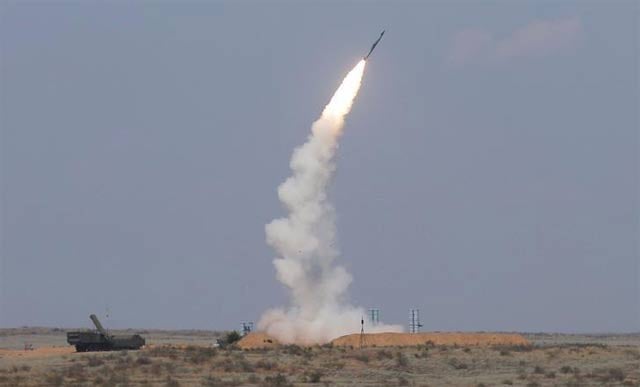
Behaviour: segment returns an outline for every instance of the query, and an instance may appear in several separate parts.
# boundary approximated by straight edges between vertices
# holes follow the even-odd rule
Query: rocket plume
[[[344,124],[345,117],[350,111],[361,84],[366,62],[362,59],[346,76],[317,121],[313,124],[307,142],[294,150],[290,163],[292,174],[278,189],[278,196],[288,213],[287,217],[274,220],[265,226],[267,243],[276,251],[278,258],[274,259],[278,280],[290,290],[291,304],[288,309],[279,308],[265,311],[257,327],[284,343],[299,343],[304,344],[323,343],[342,335],[359,332],[360,320],[365,310],[349,305],[346,300],[346,291],[352,279],[351,275],[341,266],[334,263],[339,254],[336,245],[335,211],[328,199],[326,190],[335,170],[334,157]],[[401,331],[401,327],[379,325],[375,327],[367,327],[367,331]]]

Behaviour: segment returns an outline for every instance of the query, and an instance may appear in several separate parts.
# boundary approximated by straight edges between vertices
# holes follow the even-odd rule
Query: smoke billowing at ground
[[[291,304],[288,309],[272,309],[265,312],[257,326],[284,343],[323,343],[342,335],[359,332],[361,316],[365,313],[363,309],[351,306],[346,300],[346,292],[352,278],[345,268],[335,263],[339,255],[336,243],[335,211],[327,196],[327,188],[335,169],[334,157],[344,124],[345,117],[350,111],[361,84],[366,62],[362,59],[346,76],[319,118],[312,126],[310,135],[306,143],[294,150],[290,163],[292,174],[278,189],[279,198],[288,213],[287,217],[274,220],[265,226],[267,243],[274,248],[278,257],[274,261],[278,279],[290,290]],[[401,331],[401,327],[380,325],[374,327],[366,327],[368,332],[381,331]]]

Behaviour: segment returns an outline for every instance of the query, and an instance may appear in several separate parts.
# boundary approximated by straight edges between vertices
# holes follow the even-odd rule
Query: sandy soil
[[[275,339],[263,332],[252,332],[241,339],[237,344],[241,349],[271,348],[279,346],[279,342]]]
[[[439,334],[439,340],[450,339],[457,345],[432,344],[391,347],[369,345],[365,347],[332,345],[305,347],[264,342],[269,338],[258,333],[245,338],[245,343],[254,345],[253,349],[228,348],[219,350],[213,347],[213,333],[157,332],[146,337],[148,345],[138,351],[75,353],[71,346],[59,345],[63,333],[43,331],[29,335],[22,331],[10,332],[0,330],[0,386],[174,386],[333,386],[482,386],[506,385],[527,386],[640,386],[640,334],[616,335],[589,335],[533,334],[513,335],[514,342],[521,343],[523,335],[532,345],[510,344],[480,345],[476,335],[464,334],[468,344],[458,344],[453,334]],[[39,344],[33,352],[12,348],[25,340]],[[492,334],[482,334],[482,340],[490,340]],[[337,340],[353,340],[348,336]],[[397,336],[390,342],[398,342]]]
[[[465,333],[435,332],[433,333],[418,333],[414,334],[404,333],[387,333],[365,334],[363,338],[363,345],[368,346],[387,347],[424,345],[426,343],[430,342],[435,345],[530,345],[529,341],[519,334],[487,333]],[[349,346],[356,347],[360,346],[361,338],[361,334],[352,334],[340,337],[332,341],[332,344],[336,346]]]
[[[67,346],[63,347],[54,346],[52,347],[40,347],[32,350],[4,349],[0,349],[0,358],[37,358],[53,356],[59,356],[75,352],[75,348],[71,346]]]
[[[529,341],[519,334],[495,333],[464,333],[440,332],[414,334],[402,333],[386,333],[364,334],[364,346],[387,347],[413,346],[424,345],[429,342],[434,345],[532,345]],[[279,345],[278,341],[263,332],[253,332],[240,340],[237,344],[241,349],[269,348],[273,348]],[[351,334],[334,339],[331,343],[336,346],[356,347],[360,347],[361,339],[361,334]]]

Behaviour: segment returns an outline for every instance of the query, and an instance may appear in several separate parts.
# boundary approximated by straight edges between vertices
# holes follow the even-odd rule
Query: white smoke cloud
[[[323,343],[342,335],[359,332],[360,320],[365,310],[349,305],[346,300],[346,291],[353,278],[344,268],[334,263],[339,254],[336,244],[335,210],[327,198],[327,188],[335,169],[334,157],[344,124],[345,117],[349,112],[360,87],[365,65],[363,59],[347,75],[318,120],[312,126],[311,133],[306,143],[294,150],[290,164],[293,173],[278,189],[278,196],[288,213],[287,217],[274,220],[265,227],[267,243],[274,248],[279,257],[274,260],[278,280],[290,290],[291,304],[289,308],[272,309],[265,312],[257,327],[285,343],[300,343],[304,344]],[[378,325],[367,331],[401,331],[402,327]]]

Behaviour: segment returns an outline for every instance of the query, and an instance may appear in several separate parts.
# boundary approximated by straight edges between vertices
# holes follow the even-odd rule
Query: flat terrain
[[[519,385],[524,386],[614,386],[619,385],[640,386],[640,334],[612,335],[522,334],[533,345],[473,345],[467,346],[423,345],[411,347],[357,347],[317,346],[305,348],[294,345],[252,350],[212,348],[212,344],[221,333],[206,331],[138,331],[146,337],[148,345],[143,350],[90,353],[76,353],[65,343],[65,331],[43,328],[0,329],[0,386],[94,386],[164,385],[169,386],[227,386],[250,385],[254,386],[323,385],[382,386],[396,385],[441,386]],[[25,343],[33,345],[34,350],[24,351]]]

